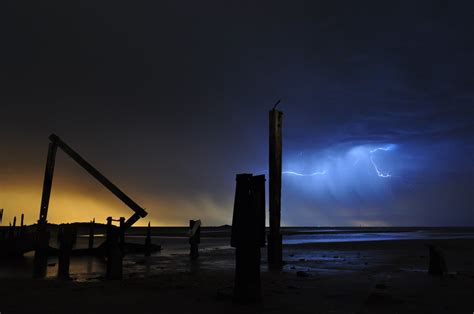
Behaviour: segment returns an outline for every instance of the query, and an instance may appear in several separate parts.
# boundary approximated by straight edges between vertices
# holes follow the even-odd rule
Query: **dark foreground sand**
[[[416,240],[289,245],[285,246],[284,257],[287,263],[282,274],[274,274],[267,272],[265,262],[262,263],[262,277],[264,300],[260,306],[239,306],[232,303],[231,296],[233,281],[233,249],[203,251],[198,264],[191,264],[187,256],[160,257],[160,262],[151,261],[149,267],[158,269],[147,276],[137,273],[122,281],[104,281],[99,279],[86,282],[24,279],[18,280],[0,279],[0,310],[1,314],[20,313],[217,313],[223,314],[261,312],[278,313],[474,313],[474,239],[453,239],[448,240],[432,240],[428,242],[438,246],[445,252],[450,274],[443,277],[432,277],[427,274],[428,253],[426,240]]]

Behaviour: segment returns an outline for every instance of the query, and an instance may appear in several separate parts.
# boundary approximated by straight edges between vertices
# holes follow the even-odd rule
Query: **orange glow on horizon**
[[[99,223],[105,223],[108,216],[116,218],[123,216],[127,219],[133,214],[132,210],[111,194],[103,191],[95,191],[86,195],[80,190],[76,192],[69,189],[55,188],[53,183],[53,190],[51,196],[48,213],[48,222],[52,223],[87,222],[94,218]],[[182,200],[159,200],[149,196],[143,196],[141,204],[149,214],[144,218],[140,219],[134,226],[146,226],[150,221],[152,226],[187,226],[189,219],[201,219],[209,225],[231,224],[231,207],[226,211],[221,211],[219,206],[208,197],[202,196],[191,202]],[[41,199],[41,187],[30,187],[24,188],[17,186],[0,190],[0,208],[4,208],[3,227],[13,221],[13,217],[17,216],[17,225],[19,225],[21,213],[25,213],[25,224],[31,224],[36,223],[39,216],[39,210]]]

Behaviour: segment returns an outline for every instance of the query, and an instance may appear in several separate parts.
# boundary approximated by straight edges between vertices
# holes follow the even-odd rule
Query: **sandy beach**
[[[380,241],[293,244],[284,246],[285,267],[282,273],[270,273],[267,269],[265,249],[262,249],[262,267],[263,302],[259,305],[245,306],[233,304],[232,293],[234,270],[234,248],[211,248],[202,250],[198,262],[191,262],[186,254],[159,255],[148,258],[137,257],[135,261],[124,262],[124,271],[128,269],[126,277],[123,281],[106,281],[100,276],[86,280],[59,281],[53,278],[38,280],[24,278],[13,280],[6,278],[0,279],[0,313],[30,313],[34,311],[53,313],[236,313],[258,312],[279,313],[471,313],[474,309],[472,294],[474,290],[474,239],[423,239]],[[435,277],[427,274],[429,258],[427,244],[434,244],[444,252],[450,273],[442,277]]]

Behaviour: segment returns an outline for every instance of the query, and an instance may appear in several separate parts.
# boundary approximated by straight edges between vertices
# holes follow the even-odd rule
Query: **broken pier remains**
[[[134,214],[126,220],[121,221],[119,237],[123,242],[123,233],[134,224],[137,220],[146,216],[147,212],[123,192],[94,167],[83,158],[56,135],[52,134],[49,138],[50,140],[43,184],[43,190],[36,236],[34,268],[34,278],[44,277],[46,270],[50,235],[47,229],[47,218],[53,178],[57,148],[61,149],[104,186],[133,210]]]

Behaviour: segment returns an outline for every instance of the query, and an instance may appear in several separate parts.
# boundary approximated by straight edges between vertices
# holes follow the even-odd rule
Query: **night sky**
[[[201,218],[206,225],[230,224],[237,172],[268,173],[268,111],[279,98],[283,99],[278,108],[284,112],[282,211],[283,225],[359,226],[474,225],[474,5],[469,1],[151,1],[6,1],[0,10],[1,43],[0,60],[0,208],[5,208],[4,224],[23,211],[29,224],[38,220],[42,184],[49,134],[56,133],[150,213],[140,224],[150,221],[155,225],[186,225],[189,219]],[[108,216],[130,216],[132,212],[63,153],[58,152],[49,217],[49,222],[104,220]]]

